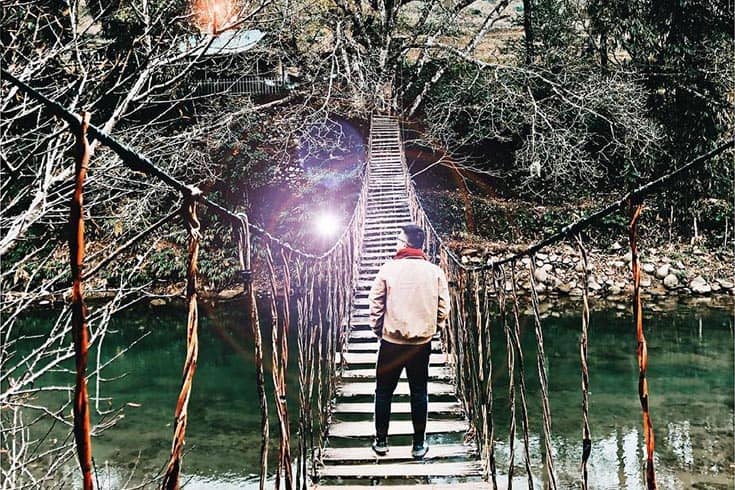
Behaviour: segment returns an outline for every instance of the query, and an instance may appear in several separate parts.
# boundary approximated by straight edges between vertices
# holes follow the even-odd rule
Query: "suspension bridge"
[[[349,325],[348,340],[340,358],[344,365],[338,386],[332,421],[327,431],[328,436],[317,472],[318,478],[325,488],[328,483],[382,479],[390,480],[392,484],[413,484],[419,478],[446,477],[470,481],[470,488],[477,488],[482,476],[482,467],[478,456],[471,445],[461,443],[470,426],[455,395],[455,387],[451,380],[451,368],[438,334],[432,341],[432,353],[430,359],[429,401],[427,434],[441,440],[455,443],[433,444],[427,457],[421,461],[413,461],[410,445],[393,446],[387,456],[377,456],[369,446],[374,433],[372,396],[375,390],[375,368],[379,343],[371,328],[368,316],[368,292],[380,266],[392,257],[396,248],[396,238],[402,225],[413,223],[407,188],[408,176],[398,121],[395,117],[374,117],[371,124],[368,173],[364,182],[368,189],[364,219],[362,247]],[[389,431],[393,441],[413,435],[412,422],[406,417],[410,412],[408,381],[402,379],[397,386],[392,411],[395,415]]]
[[[93,138],[114,151],[125,165],[180,192],[189,245],[187,261],[187,349],[180,392],[173,413],[173,434],[169,460],[156,480],[162,489],[179,489],[186,462],[184,455],[189,397],[196,384],[198,345],[197,269],[201,232],[196,210],[205,208],[233,227],[255,348],[255,370],[261,411],[260,488],[355,488],[377,484],[391,488],[506,488],[519,478],[531,488],[559,488],[551,442],[551,415],[539,304],[534,283],[534,259],[525,269],[518,260],[560,240],[572,238],[591,223],[628,206],[631,210],[630,235],[634,288],[632,297],[639,369],[639,391],[646,448],[646,487],[655,488],[653,423],[649,413],[646,374],[648,358],[643,325],[637,238],[637,223],[642,199],[732,146],[732,140],[645,185],[519,252],[480,266],[464,265],[441,240],[424,212],[407,168],[398,118],[378,115],[372,116],[368,158],[360,194],[351,221],[333,247],[321,255],[309,254],[275,237],[240,214],[227,209],[89,123],[88,115],[79,117],[3,70],[3,78],[67,123],[77,137],[77,159],[74,197],[71,208],[72,329],[75,353],[74,436],[83,489],[94,489],[92,433],[86,379],[89,340],[83,283],[138,239],[176,216],[171,214],[129,240],[92,270],[84,271],[83,193],[86,170],[92,164],[89,140]],[[403,381],[398,385],[389,435],[393,443],[389,455],[377,457],[371,449],[374,378],[378,344],[369,326],[367,294],[378,268],[394,254],[399,226],[413,222],[426,230],[426,255],[444,269],[450,282],[451,312],[447,327],[431,341],[428,433],[432,449],[420,462],[410,457],[408,385]],[[588,488],[587,462],[594,446],[589,425],[587,344],[588,312],[586,266],[580,282],[585,285],[580,325],[580,487]],[[263,322],[255,305],[256,285],[252,278],[252,257],[256,248],[263,252],[269,281],[272,331],[270,369],[275,392],[270,400],[265,387]],[[529,281],[536,348],[536,359],[525,361],[520,341],[519,298],[515,288],[517,275],[525,273]],[[526,392],[538,389],[542,403],[542,433],[538,460],[532,461]],[[494,418],[493,393],[497,389],[508,390],[510,425],[500,428]],[[287,366],[298,363],[298,407],[286,405]],[[493,359],[490,340],[493,335],[506,338],[507,359]],[[511,384],[501,387],[493,385],[493,370],[498,364],[508,369]],[[278,452],[269,456],[271,438],[269,420],[278,421]],[[538,386],[527,387],[523,371],[530,365],[538,371]],[[296,359],[289,359],[289,333],[295,330],[298,346]],[[502,468],[498,463],[496,445],[503,440],[508,452]],[[517,433],[523,459],[514,462]],[[586,262],[585,244],[577,240],[581,260]]]

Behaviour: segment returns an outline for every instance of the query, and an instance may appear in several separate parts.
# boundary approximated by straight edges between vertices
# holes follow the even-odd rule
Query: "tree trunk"
[[[529,65],[533,63],[534,54],[533,41],[532,12],[532,0],[523,0],[524,16],[524,33],[525,37],[526,59],[526,63]]]

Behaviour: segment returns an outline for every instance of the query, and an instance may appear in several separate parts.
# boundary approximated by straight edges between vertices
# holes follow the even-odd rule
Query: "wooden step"
[[[385,463],[403,461],[413,461],[411,454],[412,446],[390,446],[389,452],[384,456],[377,456],[371,447],[361,446],[356,447],[334,448],[326,447],[322,454],[322,461],[327,464],[344,464],[360,462],[378,462]],[[472,458],[476,457],[476,451],[474,447],[470,445],[458,444],[437,444],[430,447],[429,453],[425,456],[424,461],[457,458]]]
[[[328,437],[373,437],[375,434],[375,423],[371,420],[369,421],[335,421],[330,425]],[[451,433],[459,433],[466,432],[470,426],[466,420],[435,419],[427,419],[426,434]],[[398,420],[390,422],[389,435],[396,436],[413,434],[413,423],[409,420]]]
[[[366,230],[397,229],[401,228],[400,227],[410,223],[410,220],[397,220],[395,221],[374,221],[369,223],[365,223],[363,229]]]
[[[413,483],[405,485],[393,485],[395,484],[380,485],[380,489],[393,490],[492,490],[492,484],[484,481],[474,481],[470,482],[436,483]],[[365,490],[368,481],[365,485],[342,485],[340,481],[336,480],[336,485],[322,484],[318,484],[312,487],[311,490]],[[507,487],[503,482],[498,481],[498,490],[505,490]],[[522,489],[523,480],[520,483]]]
[[[457,477],[482,476],[482,467],[478,461],[458,462],[433,462],[427,465],[422,461],[409,461],[411,462],[388,464],[342,465],[326,466],[320,469],[319,473],[321,477],[344,478],[353,478],[357,479],[366,478],[418,477],[432,477],[453,476]]]
[[[344,384],[339,387],[337,392],[339,397],[345,398],[361,396],[369,396],[374,395],[376,386],[375,382],[368,382],[370,381],[360,382],[353,381]],[[429,382],[427,385],[427,393],[430,395],[438,396],[455,395],[455,389],[453,385],[441,382]],[[393,395],[409,395],[410,391],[408,382],[399,382]]]
[[[374,414],[374,402],[340,402],[335,404],[334,409],[334,414]],[[447,402],[434,401],[430,400],[428,404],[428,412],[434,416],[443,415],[462,415],[462,410],[461,406],[457,401]],[[391,405],[391,414],[411,414],[410,402],[394,402]]]
[[[374,382],[375,376],[375,368],[367,368],[363,369],[345,369],[342,373],[342,379],[355,380],[365,380],[372,379]],[[442,366],[429,367],[429,380],[452,380],[452,373],[450,368]],[[405,379],[405,374],[403,374],[401,379]]]
[[[377,352],[379,345],[376,337],[374,342],[360,342],[354,343],[348,342],[347,347],[347,352],[357,353],[360,352]],[[431,350],[435,353],[442,353],[442,347],[439,342],[432,341]]]
[[[374,365],[377,360],[377,353],[352,353],[348,352],[343,354],[337,351],[336,356],[336,362],[340,364],[343,356],[347,365],[356,365],[363,364]],[[429,364],[434,366],[439,365],[444,365],[447,361],[445,354],[431,354]]]

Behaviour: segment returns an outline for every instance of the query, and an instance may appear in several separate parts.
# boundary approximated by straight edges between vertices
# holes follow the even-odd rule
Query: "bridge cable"
[[[588,255],[581,237],[578,233],[575,237],[580,253],[583,270],[583,307],[581,321],[580,350],[581,371],[582,375],[581,385],[582,397],[583,424],[582,431],[582,459],[581,464],[582,482],[582,490],[588,490],[588,460],[591,453],[591,437],[589,419],[589,382],[588,359],[588,333],[590,317],[589,298],[589,274]]]
[[[198,202],[211,210],[216,214],[230,223],[237,223],[240,219],[240,215],[215,202],[203,195],[199,189],[181,181],[156,165],[146,156],[134,150],[90,123],[87,128],[88,135],[97,140],[118,155],[124,165],[134,171],[138,171],[158,179],[184,196],[196,196]],[[79,131],[81,124],[80,118],[57,102],[48,98],[38,91],[15,77],[4,69],[0,69],[3,78],[15,85],[22,92],[38,102],[54,116],[58,117],[68,123],[72,131]],[[341,236],[331,248],[320,254],[313,254],[296,248],[287,242],[271,234],[262,227],[249,222],[249,227],[280,247],[308,259],[317,260],[323,259],[335,251],[342,241],[346,239],[357,212],[354,212],[352,217]],[[367,165],[365,163],[359,172],[364,178]]]
[[[187,321],[186,356],[183,369],[182,384],[175,411],[174,420],[174,433],[170,456],[162,482],[161,488],[165,490],[178,490],[180,486],[179,481],[188,417],[188,406],[198,358],[198,327],[199,319],[197,299],[197,285],[198,261],[201,235],[200,226],[196,212],[196,194],[189,194],[184,196],[184,203],[182,210],[189,239],[187,266],[187,278],[186,297],[188,314]]]

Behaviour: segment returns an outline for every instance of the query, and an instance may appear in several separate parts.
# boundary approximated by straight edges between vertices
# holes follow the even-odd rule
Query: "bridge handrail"
[[[406,177],[406,185],[411,205],[411,210],[414,219],[430,231],[439,245],[459,268],[465,271],[474,271],[495,269],[501,265],[513,262],[525,256],[532,256],[545,247],[578,233],[594,222],[613,213],[627,204],[639,202],[646,196],[653,193],[682,175],[735,145],[735,138],[721,143],[714,149],[689,161],[685,164],[669,173],[652,180],[625,194],[617,200],[577,220],[562,227],[556,232],[543,238],[519,252],[514,253],[501,259],[494,259],[485,264],[471,266],[464,264],[441,238],[429,219],[415,189],[415,184],[409,173],[404,150],[401,145],[401,159]]]
[[[232,211],[204,196],[196,186],[186,184],[159,167],[145,155],[140,153],[90,123],[87,130],[91,140],[95,139],[118,155],[124,165],[132,170],[142,172],[149,176],[153,176],[175,190],[179,191],[185,198],[194,199],[211,210],[231,224],[237,224],[241,222],[242,214]],[[81,118],[56,101],[50,99],[14,76],[4,69],[0,69],[3,79],[7,80],[17,87],[25,94],[38,102],[53,115],[67,122],[74,132],[78,132],[81,127]],[[337,249],[349,235],[359,210],[360,199],[365,199],[363,195],[366,189],[363,181],[363,190],[354,211],[351,219],[343,232],[335,244],[322,254],[314,254],[295,248],[287,242],[273,235],[259,225],[248,222],[249,227],[255,232],[281,247],[306,259],[313,260],[321,260],[327,257]],[[367,161],[360,170],[361,180],[366,177]]]

